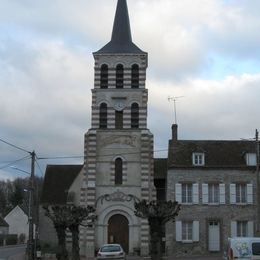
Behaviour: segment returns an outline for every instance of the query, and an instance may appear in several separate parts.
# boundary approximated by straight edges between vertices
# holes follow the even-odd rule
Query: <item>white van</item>
[[[260,237],[236,237],[234,238],[229,238],[228,241],[227,254],[227,258],[225,259],[232,260],[237,260],[256,259],[260,259]]]

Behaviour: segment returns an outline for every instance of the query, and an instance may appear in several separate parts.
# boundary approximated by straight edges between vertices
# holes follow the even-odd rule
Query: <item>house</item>
[[[28,239],[29,226],[28,219],[28,215],[27,215],[25,207],[17,205],[17,206],[12,209],[5,217],[4,219],[9,226],[9,234],[16,234],[19,241],[20,236],[24,236],[25,239],[23,240],[27,241]]]
[[[80,174],[83,167],[83,165],[48,165],[46,169],[42,190],[42,194],[40,199],[39,216],[39,238],[42,245],[47,244],[51,246],[57,246],[57,236],[52,222],[49,218],[45,216],[45,211],[43,207],[51,205],[65,205],[71,201],[76,205],[79,205],[79,198],[76,198],[73,193],[70,193],[69,190],[73,188],[74,185],[79,186],[77,181],[81,181],[82,174]]]
[[[0,235],[4,235],[9,233],[9,225],[0,215]]]
[[[177,125],[172,125],[172,138],[169,142],[167,184],[167,200],[175,200],[181,203],[181,211],[174,224],[168,223],[166,229],[166,246],[168,255],[205,255],[218,253],[222,253],[226,244],[228,237],[241,236],[252,236],[256,235],[257,227],[257,200],[256,143],[253,141],[231,140],[178,140]]]

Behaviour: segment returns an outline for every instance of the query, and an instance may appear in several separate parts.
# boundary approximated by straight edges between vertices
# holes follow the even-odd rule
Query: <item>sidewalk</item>
[[[25,257],[25,253],[22,253],[15,255],[8,258],[8,260],[25,260],[26,258]]]

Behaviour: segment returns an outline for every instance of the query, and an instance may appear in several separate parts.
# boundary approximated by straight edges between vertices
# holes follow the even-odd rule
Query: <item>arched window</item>
[[[137,103],[133,103],[131,106],[131,128],[138,128],[139,126],[139,105]]]
[[[115,128],[118,129],[123,129],[123,111],[115,111]]]
[[[122,64],[118,64],[116,67],[116,88],[123,88],[124,78],[124,69]]]
[[[106,103],[102,103],[100,106],[99,115],[99,127],[102,128],[107,128],[107,105]]]
[[[103,89],[109,88],[108,87],[108,66],[105,64],[104,63],[101,67],[100,83],[100,87]]]
[[[123,180],[123,162],[121,158],[116,158],[115,163],[115,184],[118,185],[122,184]]]
[[[133,64],[135,65],[132,65],[131,74],[131,88],[139,88],[139,66],[137,64]]]

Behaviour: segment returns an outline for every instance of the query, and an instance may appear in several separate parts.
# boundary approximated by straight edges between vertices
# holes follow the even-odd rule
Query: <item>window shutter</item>
[[[182,223],[183,222],[179,221],[174,222],[176,223],[176,241],[182,241]]]
[[[235,204],[236,202],[236,184],[230,184],[230,204]]]
[[[254,236],[254,225],[253,221],[248,221],[248,225],[247,223],[248,227],[248,232],[247,236],[252,237]]]
[[[220,198],[220,204],[225,204],[225,184],[219,184]]]
[[[192,240],[196,242],[199,241],[199,221],[193,221],[193,225],[192,236]]]
[[[231,221],[231,237],[236,237],[237,235],[237,222],[235,221]]]
[[[253,185],[251,184],[247,184],[247,203],[249,204],[253,204]]]
[[[204,204],[208,204],[208,184],[204,183],[202,185],[202,203]]]
[[[182,203],[182,184],[178,183],[176,183],[175,186],[175,200],[180,203]]]
[[[193,200],[193,204],[198,204],[199,202],[199,187],[197,183],[194,183],[192,186]]]

